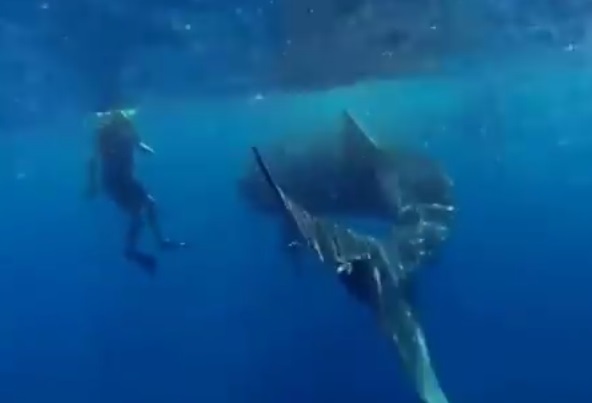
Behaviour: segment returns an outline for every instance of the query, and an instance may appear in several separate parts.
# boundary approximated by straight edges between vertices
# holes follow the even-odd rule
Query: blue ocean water
[[[92,115],[77,112],[50,127],[0,138],[1,227],[0,266],[0,402],[262,402],[414,402],[418,400],[398,361],[398,356],[365,309],[355,304],[330,274],[311,266],[295,271],[278,250],[278,223],[249,210],[236,192],[235,182],[249,155],[249,146],[283,138],[297,140],[300,133],[333,131],[344,108],[352,110],[376,137],[420,146],[443,163],[454,180],[460,214],[440,262],[421,271],[418,281],[419,310],[435,366],[451,402],[589,402],[592,394],[588,364],[592,359],[592,301],[588,226],[592,219],[590,115],[591,76],[578,68],[564,66],[543,71],[528,67],[498,75],[494,81],[480,74],[443,78],[407,79],[360,84],[349,88],[306,94],[270,94],[184,101],[153,99],[140,103],[136,126],[156,151],[156,156],[139,160],[139,173],[159,202],[166,231],[190,241],[191,249],[160,256],[159,273],[152,278],[124,261],[120,253],[125,220],[107,200],[88,201],[81,195],[92,130]]]

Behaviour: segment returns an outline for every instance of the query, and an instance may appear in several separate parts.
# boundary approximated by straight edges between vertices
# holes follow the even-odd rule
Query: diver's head
[[[102,112],[97,112],[96,115],[99,119],[99,125],[104,127],[105,126],[116,126],[123,127],[128,126],[133,124],[131,119],[138,112],[134,109],[115,109]]]
[[[122,110],[117,110],[112,112],[111,122],[112,124],[121,125],[126,125],[131,123],[131,121],[127,114]]]

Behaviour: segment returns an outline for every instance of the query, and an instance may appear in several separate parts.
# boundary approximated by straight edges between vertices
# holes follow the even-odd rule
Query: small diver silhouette
[[[100,124],[96,131],[90,160],[88,166],[87,197],[95,197],[101,187],[109,198],[115,202],[120,209],[128,215],[130,221],[126,236],[124,251],[124,256],[150,273],[154,273],[157,263],[156,258],[152,255],[139,251],[137,247],[138,238],[146,220],[159,246],[163,250],[176,249],[187,245],[183,242],[174,242],[163,236],[158,216],[154,197],[148,193],[142,183],[137,180],[134,175],[134,154],[136,150],[149,154],[154,154],[154,150],[142,141],[130,118],[136,113],[132,110],[112,110],[98,115],[101,120]]]

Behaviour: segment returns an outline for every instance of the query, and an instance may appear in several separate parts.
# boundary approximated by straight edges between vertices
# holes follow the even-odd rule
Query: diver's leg
[[[156,261],[153,256],[140,252],[137,248],[139,237],[144,224],[143,214],[142,199],[138,199],[137,187],[134,182],[130,182],[127,176],[115,176],[108,179],[105,184],[108,194],[113,201],[118,205],[120,209],[128,215],[130,220],[127,231],[125,235],[124,256],[129,260],[139,265],[148,272],[152,273],[156,266]]]
[[[160,223],[155,199],[151,195],[147,195],[146,207],[146,211],[148,222],[156,241],[161,248],[162,249],[173,249],[186,246],[185,242],[174,242],[169,239],[163,235],[162,229]]]
[[[143,226],[143,222],[142,218],[140,214],[132,214],[130,218],[130,222],[126,236],[125,245],[125,250],[126,254],[134,254],[137,250],[137,244],[139,236]]]
[[[161,245],[167,240],[163,235],[156,207],[156,203],[155,199],[151,196],[147,194],[146,207],[146,213],[149,225],[155,239],[158,244]]]
[[[125,241],[125,256],[139,265],[147,271],[153,273],[156,267],[156,259],[152,256],[142,252],[137,249],[137,244],[143,225],[142,215],[139,213],[132,213]]]

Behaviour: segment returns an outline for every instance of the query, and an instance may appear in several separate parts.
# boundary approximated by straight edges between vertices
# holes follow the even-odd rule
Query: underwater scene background
[[[439,41],[417,41],[403,50],[389,28],[373,31],[357,43],[358,31],[342,43],[344,19],[367,12],[368,5],[406,3],[390,1],[304,4],[249,2],[70,2],[5,2],[0,5],[0,77],[2,81],[0,123],[0,401],[5,402],[376,402],[419,402],[395,352],[368,311],[353,300],[330,274],[309,263],[295,270],[280,249],[278,221],[249,209],[235,187],[255,145],[298,142],[302,136],[335,132],[344,109],[350,109],[373,137],[418,148],[440,162],[453,180],[458,212],[451,234],[437,262],[417,273],[417,307],[440,382],[451,403],[496,402],[590,402],[592,386],[588,363],[592,361],[592,281],[589,228],[592,221],[592,79],[587,31],[588,7],[580,1],[522,9],[507,0],[492,18],[482,2],[426,2],[406,8],[406,37],[417,32],[408,27],[451,27]],[[152,278],[121,257],[125,218],[107,199],[87,200],[82,195],[96,112],[112,101],[137,108],[136,127],[157,155],[138,159],[138,174],[157,198],[166,230],[189,241],[189,249],[160,256],[160,268]],[[401,72],[368,56],[369,44],[393,48],[394,55],[409,62]],[[292,61],[276,62],[287,37],[302,45]],[[376,11],[360,32],[385,24]],[[323,19],[305,20],[312,6],[324,10]],[[326,44],[308,48],[312,29]],[[264,19],[235,22],[237,13]],[[201,38],[197,57],[195,36],[178,38],[181,31]],[[386,31],[388,41],[367,42]],[[63,37],[75,38],[76,45],[63,46]]]

